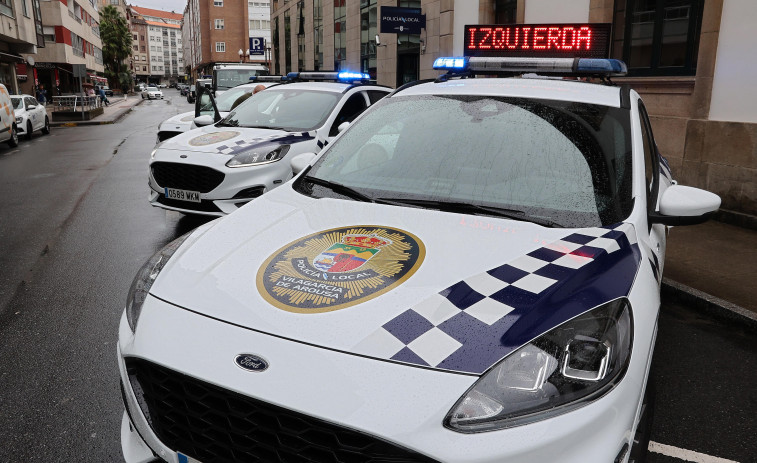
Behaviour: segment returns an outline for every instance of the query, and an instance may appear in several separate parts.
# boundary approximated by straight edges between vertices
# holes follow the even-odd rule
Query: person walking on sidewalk
[[[99,90],[98,90],[101,101],[105,106],[109,106],[110,103],[107,97],[103,88],[104,87],[99,87]]]
[[[47,93],[45,89],[43,84],[40,84],[38,88],[36,97],[37,97],[38,102],[42,104],[42,106],[46,106],[46,102],[47,100],[46,95]]]

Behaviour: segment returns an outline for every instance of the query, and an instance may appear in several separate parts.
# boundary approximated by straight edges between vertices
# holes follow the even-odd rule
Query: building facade
[[[141,15],[135,14],[131,8],[128,8],[127,13],[130,31],[132,35],[132,55],[129,61],[129,65],[134,83],[147,83],[149,79],[150,69],[148,46],[148,24]]]
[[[269,66],[271,41],[270,12],[271,5],[269,0],[248,0],[249,36],[251,42],[248,47],[251,53],[247,60],[251,62],[264,63]],[[254,49],[255,44],[259,46],[258,50]]]
[[[232,0],[189,0],[185,12],[184,28],[183,32],[190,42],[190,49],[188,66],[191,70],[193,78],[212,74],[212,66],[216,63],[264,62],[264,58],[250,60],[246,52],[250,47],[250,23],[249,19],[250,8],[259,9],[254,6],[250,7],[249,3],[257,3]]]
[[[738,0],[549,0],[273,0],[271,12],[273,39],[274,73],[282,73],[300,69],[339,70],[347,69],[367,72],[380,84],[395,87],[409,81],[439,76],[431,67],[438,56],[462,56],[464,25],[471,24],[612,23],[611,57],[624,60],[629,68],[628,76],[612,81],[629,85],[642,95],[651,117],[659,149],[668,159],[676,177],[682,184],[705,188],[723,197],[723,210],[757,216],[757,93],[752,89],[757,77],[757,64],[748,35],[757,12],[757,2]],[[425,25],[420,34],[385,33],[380,30],[381,7],[418,8],[425,16]]]
[[[48,98],[57,95],[79,93],[79,80],[74,77],[72,65],[85,65],[87,73],[83,83],[87,83],[104,72],[102,49],[99,28],[99,14],[96,0],[51,0],[38,2],[42,19],[44,40],[44,48],[37,48],[36,54],[31,55],[35,63],[33,69],[36,74],[36,81],[47,89]],[[34,91],[34,80],[24,85],[24,91],[30,93]]]
[[[139,67],[148,69],[147,82],[154,84],[168,84],[178,82],[183,82],[186,78],[184,61],[183,40],[181,33],[181,26],[183,18],[182,14],[140,7],[132,5],[131,10],[133,16],[145,21],[146,35],[132,32],[132,38],[136,35],[140,54],[143,45],[145,48],[147,63],[142,65],[141,54],[139,60]],[[138,74],[138,80],[140,75],[146,74]]]
[[[39,47],[44,47],[44,33],[41,20],[41,11],[38,4],[34,5],[27,0],[7,0],[0,2],[0,54],[0,81],[8,90],[11,94],[25,92],[34,89],[34,67],[28,63],[34,62],[34,56]],[[29,60],[25,58],[29,56],[33,57]]]

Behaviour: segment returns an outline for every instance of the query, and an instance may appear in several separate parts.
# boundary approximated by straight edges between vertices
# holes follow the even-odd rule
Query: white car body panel
[[[217,211],[204,211],[192,209],[190,203],[185,207],[179,204],[161,204],[163,189],[151,174],[149,180],[151,191],[148,199],[153,206],[182,212],[202,215],[221,216],[231,213],[251,200],[248,198],[232,199],[239,191],[250,187],[263,186],[267,192],[289,180],[292,176],[290,161],[292,157],[305,152],[317,152],[336,137],[330,136],[331,127],[339,112],[349,97],[355,93],[371,90],[389,91],[385,87],[359,86],[350,89],[350,85],[337,83],[308,82],[287,84],[287,88],[304,88],[312,90],[342,93],[342,97],[322,126],[308,132],[288,132],[277,130],[254,128],[209,126],[189,131],[166,140],[157,147],[151,162],[165,162],[189,164],[209,167],[226,174],[223,182],[211,191],[200,194],[200,200],[212,201]],[[264,143],[268,140],[274,142],[283,138],[288,139],[294,137],[299,139],[285,143],[290,145],[288,153],[280,161],[245,167],[227,167],[226,163],[234,156],[222,153],[230,146],[235,147],[240,144]],[[235,135],[217,142],[194,147],[192,141],[199,137],[233,132]],[[194,157],[193,153],[204,153]]]
[[[42,130],[45,126],[45,118],[47,117],[47,113],[45,107],[37,102],[34,109],[29,110],[25,100],[21,107],[14,110],[19,135],[27,135],[27,130],[28,122],[32,122],[32,131]],[[30,95],[23,94],[19,95],[11,95],[11,98],[20,98],[24,99],[29,98],[34,98]]]
[[[455,284],[531,253],[573,233],[593,236],[603,229],[546,228],[532,223],[494,217],[338,199],[309,197],[294,190],[292,181],[268,193],[233,214],[203,226],[187,238],[158,275],[143,306],[135,333],[122,316],[119,333],[119,365],[126,403],[135,432],[122,425],[122,445],[128,463],[136,463],[146,455],[145,445],[166,461],[178,463],[177,450],[165,446],[152,431],[138,405],[125,368],[125,358],[139,358],[239,394],[382,439],[445,463],[575,463],[629,461],[629,454],[620,452],[633,444],[654,349],[666,239],[666,227],[659,224],[648,226],[643,143],[637,93],[630,91],[633,210],[623,221],[623,238],[633,257],[632,271],[623,270],[624,294],[630,304],[633,332],[628,369],[605,395],[563,414],[508,428],[475,433],[458,432],[444,426],[452,407],[502,358],[479,373],[398,359],[363,349],[364,341],[396,317]],[[424,258],[409,276],[379,295],[332,311],[309,313],[286,310],[261,293],[261,272],[276,265],[271,257],[315,233],[358,226],[385,227],[410,233],[423,245]],[[582,102],[620,107],[620,89],[570,81],[519,79],[468,79],[412,86],[391,98],[428,94],[494,95]],[[222,162],[216,154],[180,148],[182,137],[196,137],[187,133],[158,153],[161,159],[183,155],[191,162]],[[616,267],[601,270],[597,267],[575,279],[570,290],[579,296],[600,289],[602,275],[615,276]],[[259,356],[270,364],[264,372],[246,372],[235,363],[235,357],[246,352]],[[661,167],[658,199],[673,182],[668,168]],[[543,303],[542,309],[558,314],[567,307]],[[557,327],[561,322],[540,331],[522,345]],[[193,131],[198,134],[213,134],[216,127]]]

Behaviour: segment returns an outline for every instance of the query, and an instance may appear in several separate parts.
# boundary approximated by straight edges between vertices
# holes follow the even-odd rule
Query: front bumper
[[[615,389],[602,398],[578,410],[546,420],[510,429],[476,434],[463,434],[446,429],[442,424],[446,414],[463,393],[476,381],[477,377],[413,367],[311,346],[232,325],[179,308],[150,296],[144,304],[136,335],[132,334],[124,315],[121,321],[119,337],[119,364],[127,407],[134,422],[134,432],[122,433],[122,446],[127,463],[133,463],[149,456],[144,447],[170,463],[178,463],[177,451],[160,440],[147,422],[138,404],[127,373],[125,358],[140,359],[221,389],[255,399],[370,436],[424,456],[420,461],[474,463],[613,462],[621,449],[631,442],[648,360],[639,356],[632,360],[627,375]],[[269,360],[270,368],[261,374],[244,371],[233,362],[240,353],[253,353]],[[224,439],[228,430],[214,426],[215,439]],[[286,444],[285,436],[270,436],[270,440]]]
[[[171,151],[166,153],[157,153],[151,165],[149,180],[150,193],[149,200],[151,205],[188,214],[194,214],[214,216],[223,216],[232,212],[268,191],[281,185],[291,178],[292,174],[288,158],[275,162],[252,167],[230,168],[225,165],[231,157],[227,155],[190,152]],[[207,187],[195,186],[194,182],[185,175],[175,177],[169,173],[174,167],[177,171],[186,172],[187,168],[198,169],[197,177],[204,177],[203,181],[207,180],[207,176],[201,174],[202,169],[212,169],[221,182],[207,192]],[[200,203],[170,199],[165,197],[165,187],[200,192]],[[169,172],[164,171],[160,179],[156,179],[154,166],[155,162],[161,162]],[[180,155],[185,155],[186,159],[180,159]]]

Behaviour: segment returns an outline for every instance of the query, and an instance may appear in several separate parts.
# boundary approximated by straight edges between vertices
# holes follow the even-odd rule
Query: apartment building
[[[44,46],[43,32],[39,5],[33,5],[26,0],[6,0],[0,2],[0,13],[3,19],[0,23],[0,83],[6,86],[9,92],[17,93],[25,89],[32,89],[34,85],[34,68],[27,63],[26,56],[33,56],[38,48]]]
[[[271,43],[270,10],[271,7],[270,0],[249,0],[248,5],[249,31],[250,43],[248,48],[251,52],[248,61],[253,62],[269,64]],[[256,55],[255,45],[259,45],[259,51]]]
[[[146,20],[140,15],[133,15],[131,8],[127,12],[129,26],[132,36],[132,55],[129,61],[129,66],[132,73],[133,82],[137,83],[140,82],[145,83],[149,81],[150,69],[148,50],[149,43],[148,40],[148,25]]]
[[[651,116],[659,149],[667,157],[677,179],[683,184],[705,188],[723,197],[723,208],[737,214],[757,215],[757,110],[757,93],[753,89],[757,76],[757,65],[749,36],[753,21],[757,16],[757,2],[738,0],[575,0],[379,0],[273,0],[271,17],[274,49],[274,73],[299,69],[358,70],[369,73],[379,84],[395,87],[412,80],[437,77],[439,72],[432,69],[434,60],[441,56],[462,56],[465,24],[513,24],[612,23],[611,57],[624,60],[630,69],[627,77],[612,79],[617,83],[628,84],[642,95]],[[409,14],[425,14],[425,26],[416,34],[380,30],[383,7],[409,8]]]
[[[39,6],[45,47],[38,47],[36,53],[25,56],[32,56],[35,63],[32,70],[36,75],[36,81],[48,88],[48,98],[57,95],[75,93],[79,92],[79,82],[73,77],[73,64],[85,65],[88,74],[92,76],[103,73],[104,69],[99,26],[99,14],[96,0],[51,0],[38,2],[27,2]],[[33,92],[34,80],[23,86],[25,92]]]
[[[249,16],[251,7],[257,12],[261,7],[250,6],[249,3],[263,3],[259,2],[246,2],[235,0],[189,0],[185,10],[183,32],[189,38],[190,44],[189,65],[191,70],[193,78],[203,75],[211,75],[213,63],[222,63],[251,62],[246,52],[250,47],[250,25]],[[252,56],[252,62],[265,62],[264,57]]]
[[[140,7],[132,5],[131,10],[133,16],[140,17],[146,24],[146,33],[144,45],[147,53],[145,65],[141,59],[141,41],[138,45],[140,54],[139,67],[147,67],[150,73],[146,75],[148,83],[159,84],[168,84],[185,80],[185,75],[183,49],[183,41],[181,30],[183,15],[178,13]],[[143,34],[133,32],[137,36],[139,42]]]

